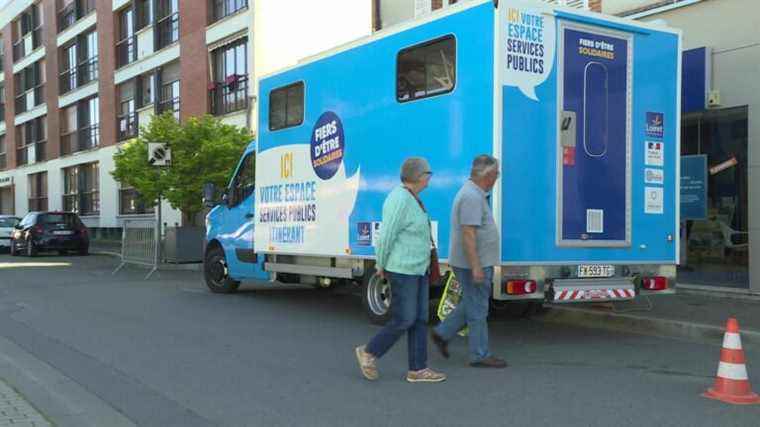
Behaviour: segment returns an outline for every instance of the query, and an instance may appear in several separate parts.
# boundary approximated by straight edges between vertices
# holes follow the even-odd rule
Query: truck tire
[[[228,276],[228,271],[227,264],[224,252],[220,246],[215,246],[208,249],[204,261],[204,278],[207,285],[211,292],[216,293],[221,293],[225,294],[234,293],[238,288],[241,283],[232,279]]]
[[[390,282],[382,279],[375,274],[376,270],[370,267],[365,273],[362,282],[362,299],[363,305],[369,317],[370,322],[377,325],[383,325],[390,319],[391,315],[390,307],[391,303],[391,297]]]

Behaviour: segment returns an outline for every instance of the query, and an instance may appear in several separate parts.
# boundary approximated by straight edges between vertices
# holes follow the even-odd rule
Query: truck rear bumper
[[[545,292],[546,301],[552,303],[568,303],[589,302],[618,301],[631,300],[636,297],[636,288],[632,280],[625,278],[612,278],[608,279],[560,279],[554,280]]]

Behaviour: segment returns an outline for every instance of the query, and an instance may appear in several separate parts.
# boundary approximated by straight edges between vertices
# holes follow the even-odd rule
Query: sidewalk
[[[0,426],[37,427],[51,427],[51,423],[47,421],[43,415],[38,411],[19,393],[6,384],[1,378],[0,381]]]
[[[726,322],[729,317],[734,317],[738,320],[743,341],[748,344],[760,345],[760,299],[751,298],[723,297],[696,290],[679,289],[677,294],[666,294],[641,297],[631,302],[625,302],[582,305],[550,305],[550,310],[534,318],[541,321],[615,330],[643,334],[694,340],[721,344]]]

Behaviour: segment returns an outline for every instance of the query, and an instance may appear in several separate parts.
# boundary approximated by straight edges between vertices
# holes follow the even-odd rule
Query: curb
[[[83,427],[88,426],[135,427],[135,423],[122,413],[84,388],[73,380],[4,337],[0,337],[0,375],[37,409],[57,427]]]
[[[566,324],[584,327],[671,338],[693,340],[716,344],[721,344],[725,331],[723,327],[669,319],[656,318],[625,314],[605,312],[589,309],[551,306],[551,310],[533,318],[542,322]],[[760,331],[746,330],[741,331],[742,340],[746,343],[760,346]]]
[[[677,292],[687,294],[717,298],[723,298],[747,301],[755,301],[760,302],[760,292],[743,289],[737,289],[721,287],[684,284],[677,284],[676,288]]]

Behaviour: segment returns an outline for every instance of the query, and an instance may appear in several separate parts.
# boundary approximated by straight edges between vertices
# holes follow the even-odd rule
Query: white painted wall
[[[314,1],[292,0],[255,0],[254,17],[254,67],[256,78],[255,93],[258,93],[258,78],[283,68],[294,65],[301,59],[330,49],[371,34],[372,28],[372,0],[326,0]],[[253,117],[257,117],[257,108],[253,108]],[[253,129],[258,121],[253,120]]]

